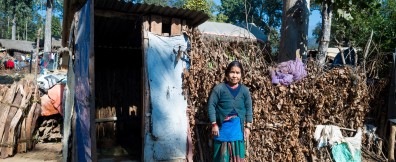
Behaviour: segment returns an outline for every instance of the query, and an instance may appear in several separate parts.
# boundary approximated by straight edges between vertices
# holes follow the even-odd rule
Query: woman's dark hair
[[[239,61],[234,61],[230,63],[229,63],[225,72],[225,73],[227,77],[230,72],[232,67],[236,66],[240,68],[241,70],[241,76],[245,75],[244,74],[244,71],[242,65]]]

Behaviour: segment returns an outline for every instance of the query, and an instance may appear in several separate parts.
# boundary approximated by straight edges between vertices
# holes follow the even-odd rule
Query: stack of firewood
[[[316,125],[335,125],[341,127],[354,129],[363,128],[365,120],[371,108],[369,104],[374,97],[369,94],[365,76],[360,69],[347,66],[328,70],[318,67],[314,60],[309,60],[306,65],[308,76],[302,80],[288,86],[272,84],[268,68],[275,65],[266,54],[264,45],[254,42],[224,41],[220,38],[216,39],[203,37],[196,31],[190,31],[189,35],[192,46],[192,50],[188,53],[191,60],[190,70],[185,70],[183,87],[188,103],[190,123],[194,146],[194,160],[199,161],[211,161],[212,153],[210,148],[212,144],[210,135],[211,129],[207,113],[207,100],[213,87],[223,81],[227,64],[234,60],[239,60],[244,67],[243,83],[249,87],[253,101],[254,121],[247,149],[248,161],[310,161],[314,159],[322,161],[329,160],[330,156],[323,151],[316,148],[317,144],[313,137]],[[353,132],[343,132],[345,136],[352,136]]]
[[[60,117],[57,118],[57,116],[50,116],[49,118],[45,119],[41,123],[36,135],[35,135],[38,141],[41,142],[59,142],[62,140],[61,127],[62,118]]]
[[[6,158],[12,156],[16,153],[26,152],[34,147],[33,131],[35,130],[36,121],[40,114],[41,109],[37,99],[38,95],[36,84],[31,80],[23,79],[18,82],[14,82],[13,84],[9,85],[0,85],[0,96],[0,152],[1,158]]]

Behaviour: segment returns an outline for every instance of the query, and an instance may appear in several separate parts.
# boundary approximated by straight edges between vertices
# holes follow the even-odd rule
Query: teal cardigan
[[[252,101],[250,93],[248,88],[244,85],[240,83],[240,89],[236,97],[234,97],[226,86],[226,83],[220,83],[214,87],[209,98],[208,103],[208,112],[209,118],[211,123],[216,122],[220,127],[224,120],[227,115],[231,113],[231,111],[235,108],[236,111],[241,119],[242,125],[245,121],[251,123],[253,120],[252,105]]]

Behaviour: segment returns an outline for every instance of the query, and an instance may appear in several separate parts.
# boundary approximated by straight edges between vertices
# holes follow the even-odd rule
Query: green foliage
[[[269,34],[268,34],[270,38],[271,42],[271,48],[273,49],[271,49],[273,53],[271,54],[274,56],[278,55],[280,43],[280,34],[277,29],[271,28]]]
[[[228,16],[225,15],[220,13],[220,14],[215,15],[213,19],[211,19],[212,21],[219,22],[227,22],[228,20]]]
[[[212,21],[216,19],[216,15],[215,17],[212,13],[217,11],[216,10],[217,6],[215,4],[213,0],[186,0],[185,4],[184,4],[183,8],[189,9],[191,10],[202,11],[208,15]]]
[[[52,37],[61,37],[62,30],[61,21],[60,23],[60,18],[56,16],[53,16],[52,19],[52,24],[51,29]]]
[[[10,39],[11,37],[11,21],[13,16],[16,16],[17,31],[17,35],[23,36],[25,34],[21,34],[23,27],[18,31],[19,25],[23,26],[26,24],[26,20],[30,17],[31,17],[32,7],[33,4],[31,0],[0,0],[0,20],[1,18],[0,24],[0,28],[1,36],[6,39]]]
[[[210,13],[210,8],[209,3],[205,0],[187,0],[183,7],[191,10],[204,11],[206,13]]]
[[[263,29],[265,34],[270,34],[270,30],[273,28],[278,30],[281,24],[282,10],[282,4],[283,6],[282,0],[222,0],[222,5],[219,10],[221,14],[229,16],[227,22],[236,24],[248,22],[252,22],[256,24],[259,28]]]
[[[322,34],[322,23],[319,22],[319,24],[318,22],[312,32],[313,37],[315,38],[317,43],[319,43],[319,39],[321,38]]]
[[[345,42],[354,46],[364,48],[366,44],[372,30],[374,31],[373,40],[377,48],[381,51],[392,51],[396,46],[396,1],[391,0],[383,1],[374,1],[370,2],[364,1],[357,1],[349,6],[350,15],[354,19],[347,19],[341,15],[336,14],[333,20],[332,31],[333,38],[331,42],[332,45],[336,45],[336,40]]]
[[[221,5],[220,9],[220,13],[224,15],[227,15],[228,19],[227,23],[228,22],[237,23],[245,22],[245,16],[244,1],[242,0],[221,0],[222,7]]]
[[[137,1],[131,0],[132,1],[139,3],[154,4],[154,5],[163,6],[167,6],[181,8],[185,5],[186,1],[187,0],[135,0]]]
[[[152,4],[160,6],[167,6],[168,5],[168,1],[166,0],[144,0],[143,2],[148,4]]]
[[[186,0],[170,0],[169,3],[169,5],[173,7],[182,8],[186,2]]]

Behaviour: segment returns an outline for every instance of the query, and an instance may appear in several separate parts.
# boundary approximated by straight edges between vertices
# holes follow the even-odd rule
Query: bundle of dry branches
[[[185,71],[183,87],[187,97],[190,113],[191,128],[194,143],[195,161],[211,161],[211,149],[203,149],[211,147],[210,127],[207,114],[207,100],[213,87],[223,81],[225,69],[228,63],[234,60],[238,60],[243,64],[245,72],[243,82],[250,90],[253,101],[254,121],[250,141],[250,145],[247,149],[249,153],[248,161],[306,161],[313,158],[328,160],[330,156],[325,156],[316,148],[317,144],[314,140],[313,136],[315,129],[315,125],[328,124],[355,129],[364,125],[365,118],[370,108],[369,103],[371,98],[368,93],[365,75],[355,68],[347,66],[326,71],[316,66],[315,62],[310,61],[306,64],[308,76],[304,79],[289,86],[273,85],[267,69],[272,64],[266,58],[265,48],[256,43],[251,42],[223,41],[219,38],[211,39],[204,37],[198,31],[191,31],[189,35],[193,50],[189,53],[192,63],[189,71]],[[353,135],[349,133],[344,135]]]

